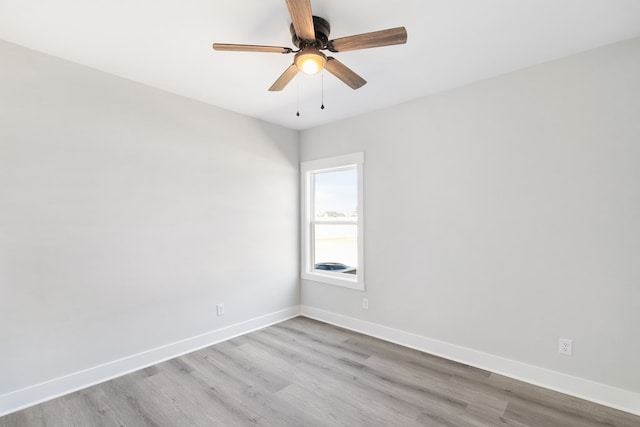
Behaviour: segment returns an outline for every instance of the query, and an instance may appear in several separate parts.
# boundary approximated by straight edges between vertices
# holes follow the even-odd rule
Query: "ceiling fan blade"
[[[333,52],[340,52],[363,49],[407,43],[407,30],[403,27],[393,28],[341,38],[329,41],[327,48]]]
[[[315,40],[315,32],[310,0],[285,0],[290,14],[295,32],[298,37],[302,39],[311,41]]]
[[[336,59],[332,57],[328,57],[325,65],[325,69],[334,75],[350,87],[355,90],[361,87],[367,83],[363,78],[356,74],[356,73]]]
[[[294,51],[290,48],[286,47],[268,46],[253,45],[237,44],[232,44],[214,43],[212,46],[214,50],[221,51],[233,51],[252,52],[275,53],[281,53],[286,54]]]
[[[299,70],[295,64],[291,64],[284,72],[274,83],[269,89],[269,91],[280,91],[285,88],[285,87],[297,74]]]

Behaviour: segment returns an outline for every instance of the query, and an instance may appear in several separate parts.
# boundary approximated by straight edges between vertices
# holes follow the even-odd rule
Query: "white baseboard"
[[[284,310],[272,313],[193,337],[110,362],[68,375],[4,394],[0,395],[0,416],[8,414],[63,395],[109,380],[147,367],[253,331],[297,316],[301,313],[298,305]]]
[[[299,314],[311,318],[442,357],[584,399],[635,414],[640,416],[640,394],[489,354],[373,323],[307,306],[296,306],[173,343],[42,383],[0,395],[0,416],[109,380],[252,331],[295,317]]]
[[[573,376],[478,351],[362,320],[303,305],[301,309],[301,315],[408,347],[519,380],[634,414],[640,415],[640,394]]]

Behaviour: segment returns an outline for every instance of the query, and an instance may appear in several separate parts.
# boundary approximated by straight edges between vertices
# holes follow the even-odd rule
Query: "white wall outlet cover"
[[[572,339],[560,338],[559,341],[559,353],[566,355],[572,355]]]

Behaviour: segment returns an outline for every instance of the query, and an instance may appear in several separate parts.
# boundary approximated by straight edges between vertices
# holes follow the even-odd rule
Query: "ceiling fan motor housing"
[[[324,19],[313,15],[313,20],[315,35],[315,40],[302,40],[296,33],[293,24],[290,25],[290,31],[292,35],[292,41],[294,45],[300,49],[304,49],[306,47],[314,47],[317,49],[325,49],[329,40],[330,28],[329,22]]]

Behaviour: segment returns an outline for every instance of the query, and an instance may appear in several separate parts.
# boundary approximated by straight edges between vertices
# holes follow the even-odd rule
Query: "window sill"
[[[364,283],[356,277],[348,277],[350,274],[342,273],[330,273],[308,272],[303,272],[301,275],[302,279],[331,285],[356,290],[363,291],[365,290]]]

